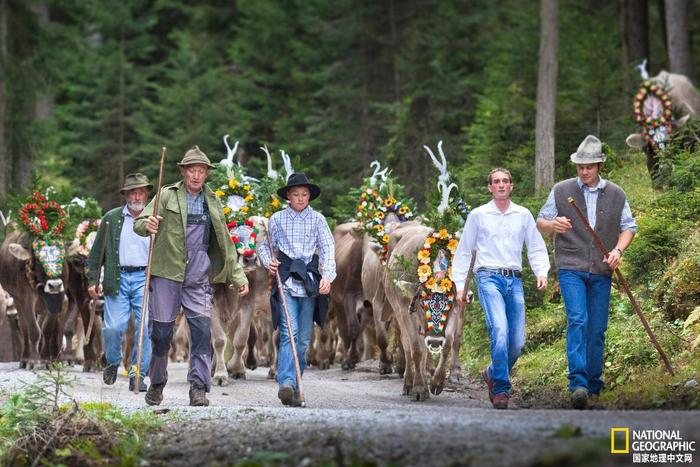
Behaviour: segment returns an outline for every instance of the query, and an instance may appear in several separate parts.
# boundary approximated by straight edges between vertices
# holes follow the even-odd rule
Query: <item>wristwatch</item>
[[[620,257],[624,256],[623,255],[623,251],[619,248],[616,247],[612,249],[618,251]]]

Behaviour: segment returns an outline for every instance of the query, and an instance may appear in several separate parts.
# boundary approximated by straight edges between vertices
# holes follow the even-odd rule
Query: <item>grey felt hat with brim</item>
[[[176,164],[182,167],[189,165],[196,164],[202,164],[206,165],[210,168],[215,168],[216,166],[211,163],[209,159],[197,146],[194,146],[186,152],[182,160]]]
[[[606,160],[606,155],[603,153],[601,141],[596,137],[588,134],[578,147],[575,153],[571,154],[570,159],[574,164],[588,164],[601,163]]]
[[[143,174],[139,173],[134,173],[128,174],[125,178],[123,187],[120,189],[120,193],[123,195],[127,193],[128,191],[139,188],[147,188],[149,191],[153,189],[153,185],[149,181],[148,177]]]

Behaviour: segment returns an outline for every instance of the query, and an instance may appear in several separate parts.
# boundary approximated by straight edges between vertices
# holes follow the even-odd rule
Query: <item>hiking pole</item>
[[[653,344],[663,361],[668,372],[673,376],[675,374],[667,357],[661,348],[654,334],[642,312],[627,282],[619,268],[614,270],[621,285],[627,294],[635,311],[642,323]],[[602,242],[587,220],[583,213],[577,205],[572,197],[568,197],[568,201],[593,238],[594,242],[605,258],[607,258],[609,254]]]
[[[144,324],[148,318],[148,304],[150,281],[150,276],[152,264],[154,246],[156,234],[150,233],[150,240],[143,299],[141,314],[142,314],[139,326],[139,330],[137,352],[137,365],[134,388],[134,393],[138,395],[139,391],[140,381],[142,380],[141,373],[141,366],[143,347]],[[157,217],[162,184],[164,161],[167,154],[167,147],[162,147],[157,187],[152,216]]]
[[[299,391],[299,395],[301,407],[306,407],[301,371],[293,333],[292,325],[281,278],[278,269],[275,274],[279,293],[282,299],[282,306],[288,330],[287,330],[290,343],[295,368],[295,372]],[[267,232],[266,239],[272,258],[276,259],[270,238],[269,232]]]
[[[101,271],[103,266],[106,243],[107,232],[109,231],[109,221],[105,221],[105,228],[103,237],[101,239],[99,250],[98,265],[97,270],[98,278],[96,291],[100,289],[100,279]],[[85,337],[84,346],[89,345],[90,341],[96,313],[97,303],[97,299],[92,299],[90,306],[90,313],[88,326]]]

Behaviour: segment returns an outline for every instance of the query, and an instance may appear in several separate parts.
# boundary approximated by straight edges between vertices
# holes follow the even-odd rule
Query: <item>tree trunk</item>
[[[121,184],[125,176],[125,155],[126,151],[125,136],[126,127],[125,120],[126,109],[125,70],[126,65],[125,48],[125,31],[124,18],[122,17],[120,28],[119,73],[118,106],[118,128],[117,155],[118,173],[117,188]]]
[[[536,171],[535,189],[538,193],[549,189],[553,186],[555,153],[554,154],[555,130],[558,53],[558,0],[541,0],[540,18],[541,22],[541,33],[539,51],[539,65],[537,96],[536,129],[536,153],[535,157]]]
[[[657,0],[656,2],[657,6],[659,21],[661,28],[661,34],[665,52],[666,50],[666,55],[668,55],[668,49],[667,32],[666,21],[665,0]],[[659,64],[659,69],[664,69],[668,67],[667,63]]]
[[[690,48],[690,37],[688,21],[689,11],[689,5],[687,0],[665,0],[666,20],[666,29],[668,49],[669,64],[671,72],[682,74],[693,80],[693,69]]]
[[[401,97],[400,94],[400,87],[401,87],[399,70],[398,49],[399,48],[395,14],[394,1],[390,0],[389,5],[389,19],[390,23],[392,56],[393,78],[394,98],[395,102],[399,102]]]
[[[11,167],[8,160],[6,149],[5,126],[7,101],[6,96],[5,66],[7,58],[7,46],[6,42],[7,36],[7,4],[6,0],[0,0],[0,200],[2,200],[7,196],[8,180]]]
[[[645,59],[649,60],[648,16],[647,0],[622,0],[622,16],[623,38],[624,62],[625,67],[630,67],[638,64]],[[651,69],[648,61],[647,69]]]

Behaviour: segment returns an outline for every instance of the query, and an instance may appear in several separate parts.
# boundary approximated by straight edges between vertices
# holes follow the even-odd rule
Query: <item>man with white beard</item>
[[[153,187],[146,176],[140,173],[127,175],[120,193],[125,197],[126,204],[111,210],[103,217],[89,258],[87,271],[89,287],[88,291],[93,300],[99,297],[101,288],[104,295],[105,304],[103,322],[103,332],[105,355],[107,365],[103,372],[103,382],[111,386],[116,380],[119,365],[122,359],[121,352],[123,338],[132,312],[135,317],[135,333],[138,333],[141,317],[150,239],[136,234],[133,229],[134,221],[143,211],[150,191]],[[129,374],[129,390],[133,392],[135,383],[135,370],[137,363],[137,349],[134,345]],[[150,339],[144,339],[141,368],[148,369],[151,355]],[[145,392],[148,386],[141,378],[138,391]],[[104,264],[104,275],[100,288],[100,264]],[[103,258],[99,258],[103,241],[105,246]]]

